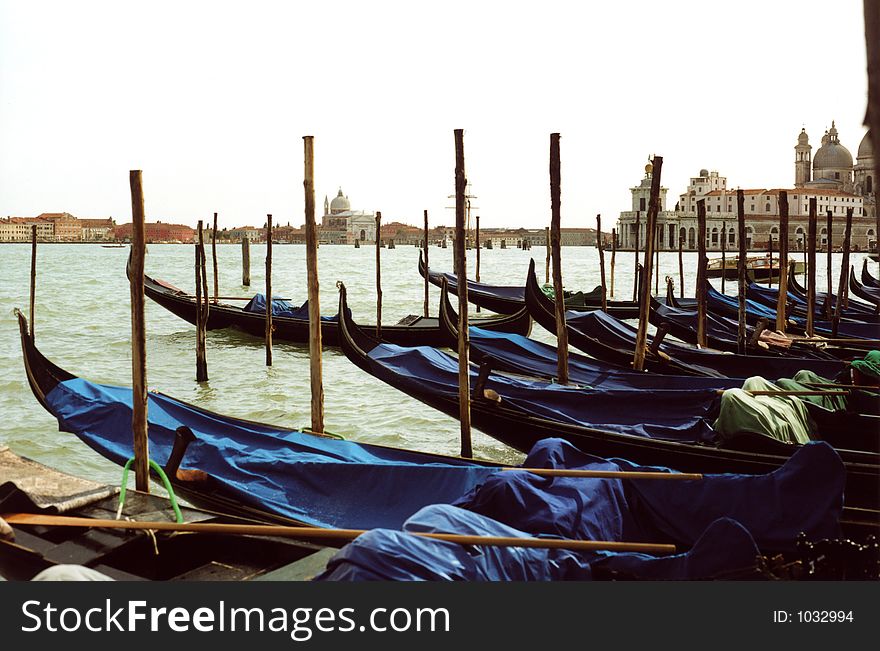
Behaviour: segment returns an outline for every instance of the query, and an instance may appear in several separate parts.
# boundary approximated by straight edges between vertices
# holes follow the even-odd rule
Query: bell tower
[[[811,146],[808,140],[808,136],[803,127],[801,132],[798,136],[798,142],[795,148],[796,155],[795,166],[795,187],[802,187],[807,183],[811,181]]]

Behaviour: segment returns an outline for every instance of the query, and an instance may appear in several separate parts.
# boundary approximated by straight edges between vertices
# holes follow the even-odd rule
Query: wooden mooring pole
[[[216,240],[217,240],[217,221],[218,215],[215,211],[213,217],[212,242],[212,252],[213,274],[213,299],[214,303],[218,302],[219,291],[218,288],[219,283],[218,278],[218,266]]]
[[[267,217],[266,235],[267,245],[267,249],[265,265],[266,279],[266,307],[265,330],[266,365],[272,367],[272,333],[273,329],[272,318],[272,288],[271,281],[272,259],[272,216],[270,213]]]
[[[601,307],[602,311],[607,312],[607,303],[606,282],[604,256],[604,245],[601,224],[601,215],[597,214],[596,220],[597,226],[597,245],[600,267],[601,299]]]
[[[550,226],[545,227],[546,243],[545,277],[545,286],[550,284],[551,256],[551,243]]]
[[[31,225],[31,242],[32,244],[31,251],[30,284],[29,307],[29,332],[31,340],[34,341],[35,337],[34,335],[35,329],[34,321],[35,315],[35,298],[36,276],[37,240],[37,224]]]
[[[479,283],[480,279],[481,254],[480,235],[480,215],[475,215],[476,227],[475,236],[476,258],[475,281]],[[479,313],[482,310],[478,304],[475,311]]]
[[[697,304],[697,345],[703,348],[707,347],[706,315],[707,311],[707,279],[706,222],[705,199],[700,199],[697,203],[697,218],[698,222],[697,237],[698,256],[697,265],[697,277],[695,293]]]
[[[424,262],[426,270],[424,281],[424,315],[427,319],[429,315],[429,281],[427,271],[429,267],[428,259],[429,251],[429,236],[428,211],[424,209]]]
[[[656,260],[655,275],[655,295],[659,295],[660,260],[660,236],[662,232],[662,225],[658,224],[656,227],[655,240],[655,244],[656,252],[655,256]]]
[[[209,300],[206,278],[206,259],[204,249],[203,222],[199,219],[197,229],[198,241],[195,247],[195,271],[196,293],[196,378],[197,382],[203,382],[208,380],[206,356],[206,341],[207,313],[206,308],[209,304]]]
[[[850,255],[852,226],[853,208],[848,208],[846,214],[841,271],[839,279],[838,290],[832,322],[832,336],[837,338],[840,320],[844,306],[845,297],[847,290],[850,271]]]
[[[776,310],[776,329],[785,334],[786,324],[788,273],[789,227],[789,209],[787,191],[781,190],[779,196],[780,229],[779,248],[779,271],[778,296]]]
[[[550,138],[550,161],[549,165],[551,204],[551,224],[550,229],[553,285],[554,289],[557,344],[557,382],[564,385],[568,384],[568,343],[565,316],[564,291],[561,268],[561,234],[560,230],[561,214],[561,178],[560,133],[551,133]]]
[[[768,260],[769,264],[769,270],[767,283],[768,287],[772,286],[773,280],[773,236],[771,232],[768,236],[768,250],[769,256]],[[757,284],[757,278],[756,281]]]
[[[132,420],[134,463],[137,490],[149,493],[149,456],[147,408],[146,345],[143,283],[144,279],[145,233],[145,215],[142,179],[142,171],[133,169],[130,173],[130,185],[132,209],[132,237],[130,286],[132,337]]]
[[[250,278],[250,264],[249,241],[248,236],[243,235],[241,240],[242,256],[242,286],[250,286],[251,281]]]
[[[738,188],[737,194],[738,240],[738,258],[737,265],[738,287],[738,351],[739,355],[745,355],[747,346],[746,325],[746,264],[747,250],[744,203],[744,192]]]
[[[652,177],[649,207],[645,232],[646,240],[639,301],[639,321],[635,346],[633,369],[637,371],[643,371],[647,348],[647,332],[650,309],[651,283],[651,276],[655,242],[654,241],[656,220],[659,209],[660,179],[663,160],[661,156],[655,156],[652,161],[651,173]]]
[[[833,289],[832,268],[832,253],[833,247],[832,242],[833,214],[831,210],[827,210],[826,215],[826,224],[827,240],[826,244],[827,248],[826,257],[826,298],[823,307],[826,320],[831,320],[834,313],[832,302]]]
[[[684,239],[679,233],[678,238],[678,260],[679,266],[680,288],[680,297],[684,299],[684,294],[685,290],[684,285],[683,257],[683,247]]]
[[[639,294],[640,290],[639,283],[641,282],[639,274],[639,270],[640,264],[639,259],[640,237],[640,211],[636,211],[635,228],[634,261],[633,286],[633,302],[639,300]]]
[[[375,218],[376,228],[376,246],[375,250],[376,260],[376,283],[377,305],[376,328],[376,338],[381,340],[382,310],[381,266],[381,212],[377,211]]]
[[[808,239],[806,248],[807,256],[807,274],[808,278],[807,295],[807,307],[806,334],[809,338],[814,336],[814,315],[816,299],[816,252],[817,218],[817,203],[815,197],[810,197],[809,202]]]
[[[459,413],[461,440],[461,456],[468,458],[473,457],[470,417],[470,392],[468,354],[469,346],[466,253],[465,217],[467,178],[466,180],[463,138],[463,130],[457,128],[454,132],[455,152],[455,209],[456,219],[454,256],[459,302],[458,307],[459,319],[458,323],[459,401]]]
[[[306,252],[309,316],[309,345],[311,404],[311,430],[316,433],[324,433],[324,397],[322,373],[322,341],[319,294],[317,231],[315,216],[314,167],[313,136],[304,136],[304,179],[306,242]]]
[[[612,228],[612,247],[610,265],[610,297],[614,299],[614,285],[615,265],[617,234],[616,228]]]
[[[722,227],[723,235],[721,245],[721,293],[725,294],[726,260],[726,253],[728,236],[726,222],[722,222]]]

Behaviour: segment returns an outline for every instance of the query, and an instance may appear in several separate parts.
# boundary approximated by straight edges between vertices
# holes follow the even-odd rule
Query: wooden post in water
[[[249,238],[244,234],[241,241],[242,251],[242,286],[250,286],[250,266],[249,243]]]
[[[208,304],[209,300],[206,278],[206,260],[204,250],[203,223],[200,219],[197,226],[198,240],[195,249],[196,314],[196,382],[203,382],[208,380],[206,356],[206,328],[207,314],[205,308]]]
[[[850,259],[851,237],[853,208],[847,208],[843,248],[843,255],[837,297],[832,324],[832,336],[837,337],[841,315],[844,308],[844,299],[847,289],[850,270]]]
[[[596,220],[597,226],[597,246],[599,258],[600,268],[601,296],[601,310],[607,313],[606,279],[605,276],[604,247],[601,224],[601,215],[597,214]]]
[[[429,318],[429,283],[427,271],[429,267],[428,263],[429,247],[428,211],[424,209],[424,260],[426,271],[424,279],[424,316]]]
[[[768,248],[769,256],[768,261],[769,267],[768,278],[767,283],[768,287],[772,286],[773,280],[773,236],[771,231],[768,236]]]
[[[36,273],[37,236],[37,224],[31,225],[31,243],[32,241],[31,254],[30,285],[29,308],[29,332],[31,340],[35,340],[34,334],[35,330],[34,322],[35,314],[35,295]]]
[[[457,128],[454,132],[455,150],[455,210],[456,218],[454,258],[459,301],[458,306],[458,313],[459,411],[461,442],[461,456],[468,458],[473,457],[470,422],[470,391],[468,354],[469,344],[465,221],[465,210],[467,179],[466,180],[463,138],[463,130]]]
[[[724,294],[725,292],[726,260],[726,252],[728,235],[726,228],[726,222],[722,221],[722,226],[723,236],[721,244],[721,293]]]
[[[550,226],[545,227],[546,243],[545,277],[545,285],[550,285],[551,254],[551,245]]]
[[[810,337],[814,336],[814,316],[816,297],[816,249],[817,213],[817,205],[815,197],[810,197],[809,204],[808,239],[806,249],[808,258],[807,265],[808,284],[807,289],[807,308],[806,335]]]
[[[832,304],[833,285],[832,278],[832,239],[833,217],[832,210],[827,210],[826,215],[827,246],[826,259],[826,299],[823,307],[826,320],[830,320],[834,312]]]
[[[786,327],[787,294],[788,276],[788,256],[789,234],[789,210],[787,192],[781,189],[779,196],[780,229],[779,250],[779,269],[780,275],[778,287],[778,295],[776,311],[776,329],[784,334]]]
[[[549,165],[551,204],[551,224],[550,228],[553,285],[555,300],[555,309],[557,344],[557,382],[564,385],[568,384],[568,342],[565,318],[564,291],[561,269],[561,234],[560,230],[561,214],[561,176],[560,133],[550,133],[550,161]]]
[[[747,346],[746,327],[746,264],[747,250],[744,203],[744,192],[738,188],[737,193],[738,243],[738,259],[737,264],[738,286],[738,351],[739,355],[745,355]]]
[[[616,247],[617,249],[616,240],[617,240],[616,233],[616,228],[612,228],[612,248],[610,264],[610,297],[614,299],[614,277],[615,267]]]
[[[663,160],[661,156],[654,156],[652,163],[651,171],[652,177],[651,190],[646,229],[646,241],[642,283],[639,301],[639,319],[633,364],[633,369],[637,371],[643,371],[647,347],[647,336],[648,320],[650,309],[650,292],[652,263],[656,220],[659,209],[660,181]]]
[[[475,239],[476,255],[476,263],[475,278],[476,282],[480,282],[480,259],[481,255],[480,236],[480,215],[475,215],[476,225]],[[480,313],[480,306],[476,305],[476,312]]]
[[[146,344],[143,289],[145,244],[145,220],[144,199],[142,183],[142,171],[133,169],[130,173],[130,185],[132,209],[132,235],[130,288],[132,335],[132,420],[134,463],[137,490],[149,493],[149,454],[147,412]]]
[[[376,247],[375,251],[376,257],[376,281],[377,303],[376,332],[376,337],[381,340],[382,297],[381,280],[381,256],[380,252],[381,246],[381,212],[377,211],[375,218],[376,226]]]
[[[272,318],[272,290],[271,279],[272,257],[272,216],[270,213],[267,217],[266,237],[267,241],[267,250],[265,266],[266,276],[266,307],[265,330],[266,366],[272,366],[272,333],[273,329]]]
[[[633,286],[633,302],[639,300],[639,284],[640,280],[639,269],[640,223],[640,211],[636,211],[635,228],[634,261]]]
[[[311,402],[311,431],[317,433],[324,433],[324,397],[322,373],[322,342],[319,288],[317,242],[317,231],[315,219],[314,163],[313,136],[304,136],[304,187],[307,275],[309,314],[309,347]]]
[[[695,296],[697,304],[697,345],[703,348],[707,347],[706,315],[707,309],[707,268],[706,235],[707,229],[706,222],[705,199],[700,199],[697,203],[697,217],[698,223],[697,238],[698,250],[697,273]]]
[[[212,243],[213,280],[213,297],[214,303],[217,303],[219,294],[218,285],[218,266],[216,242],[217,236],[217,213],[215,212],[213,216]]]
[[[684,283],[683,260],[683,247],[684,239],[679,233],[678,238],[678,259],[679,265],[680,287],[680,297],[684,299]]]
[[[656,227],[655,240],[656,253],[655,258],[656,258],[655,277],[655,295],[659,295],[660,260],[660,236],[662,232],[662,225],[658,224]]]

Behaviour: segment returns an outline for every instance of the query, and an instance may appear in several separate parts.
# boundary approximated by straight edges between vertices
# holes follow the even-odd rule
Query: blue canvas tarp
[[[523,471],[497,473],[452,505],[428,506],[408,520],[402,531],[378,530],[357,539],[332,558],[320,580],[585,580],[598,571],[643,579],[702,579],[719,577],[753,566],[760,551],[792,551],[800,531],[812,539],[839,536],[845,468],[834,450],[825,443],[811,443],[798,450],[784,466],[766,475],[707,475],[700,481],[674,481],[562,478],[547,478]],[[490,546],[467,547],[411,536],[412,531],[518,537],[546,537],[585,540],[674,543],[682,552],[665,558],[638,553],[582,552]],[[642,467],[623,460],[604,460],[585,454],[564,441],[549,439],[537,444],[523,465],[531,467],[625,470],[666,470]]]
[[[282,317],[298,319],[307,321],[309,319],[308,306],[308,301],[302,304],[299,308],[295,308],[286,300],[279,298],[273,298],[272,303],[272,315],[276,317]],[[258,293],[244,306],[243,311],[265,314],[266,310],[266,302],[264,294]],[[322,316],[320,320],[328,322],[334,322],[338,321],[338,315],[332,316]]]

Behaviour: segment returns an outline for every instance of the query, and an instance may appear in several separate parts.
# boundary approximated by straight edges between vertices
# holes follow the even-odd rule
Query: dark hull
[[[876,288],[880,289],[880,280],[872,276],[868,270],[868,260],[866,257],[863,262],[863,265],[861,273],[861,281],[862,285],[868,288]]]
[[[479,399],[472,400],[470,405],[471,421],[474,427],[518,450],[527,451],[539,440],[550,437],[561,437],[588,453],[604,457],[622,457],[641,464],[669,466],[683,471],[712,473],[721,472],[764,473],[780,467],[792,452],[793,447],[769,441],[748,439],[760,450],[723,449],[710,446],[651,439],[540,418],[506,404],[502,395],[500,403]],[[401,377],[369,357],[369,352],[381,343],[362,332],[348,317],[343,322],[341,347],[346,356],[362,370],[430,406],[456,418],[460,414],[457,397],[448,397],[411,377]],[[877,488],[880,477],[877,453],[839,451],[847,467],[847,506],[873,509],[867,516],[873,521],[877,520],[880,501]],[[339,307],[344,307],[345,296],[343,288]]]
[[[437,317],[418,317],[408,325],[382,325],[382,341],[407,346],[425,345],[442,346],[444,341]],[[221,303],[217,304],[211,303],[206,329],[213,330],[233,327],[261,338],[265,337],[265,316],[259,313],[247,312],[241,308]],[[144,282],[144,293],[151,299],[175,315],[192,324],[196,325],[196,303],[195,298],[164,286],[145,275]],[[273,316],[273,339],[301,343],[309,343],[309,320]],[[480,326],[490,330],[528,334],[532,325],[527,311],[520,310],[515,314],[480,321]],[[321,321],[322,345],[339,346],[338,326],[336,322]]]
[[[525,288],[517,286],[493,286],[481,284],[468,280],[468,301],[485,309],[502,314],[511,314],[525,307]],[[601,294],[595,290],[589,293],[577,292],[566,292],[566,307],[572,309],[597,309],[601,307]],[[420,275],[427,278],[435,286],[440,287],[445,277],[449,292],[457,296],[457,282],[454,276],[426,269],[421,254],[419,264]],[[625,301],[606,301],[608,313],[622,319],[638,318],[638,303]]]

